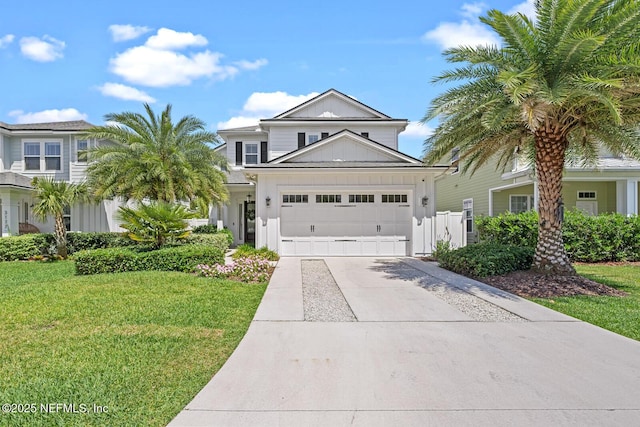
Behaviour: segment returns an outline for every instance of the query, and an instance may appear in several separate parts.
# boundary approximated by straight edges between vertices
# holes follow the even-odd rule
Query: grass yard
[[[630,294],[625,297],[589,296],[556,297],[552,299],[533,298],[535,302],[582,320],[636,340],[640,340],[640,264],[618,265],[592,264],[575,264],[578,273],[590,279],[621,290]]]
[[[0,404],[16,404],[9,411],[36,409],[34,413],[0,413],[0,425],[49,426],[55,425],[164,426],[185,406],[223,364],[243,337],[267,285],[250,285],[171,272],[141,272],[75,277],[72,262],[41,263],[3,262],[0,267]],[[94,413],[94,404],[107,409],[104,413]],[[41,405],[48,405],[52,413],[45,414]]]

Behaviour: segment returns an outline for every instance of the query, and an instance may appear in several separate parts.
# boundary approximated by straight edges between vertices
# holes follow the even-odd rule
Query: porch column
[[[627,215],[627,191],[626,187],[627,185],[627,181],[616,181],[616,213]]]
[[[534,196],[533,194],[534,200],[534,209],[537,213],[538,212],[539,198],[539,189],[537,180],[533,182],[534,190]]]
[[[636,215],[638,214],[638,178],[627,179],[626,198],[626,212],[627,216]]]
[[[12,198],[10,190],[0,191],[1,209],[0,216],[1,214],[2,231],[2,237],[5,237],[19,234],[18,202],[17,197]]]
[[[218,205],[217,208],[217,217],[216,226],[217,230],[221,230],[224,228],[223,213],[223,207],[220,205]]]

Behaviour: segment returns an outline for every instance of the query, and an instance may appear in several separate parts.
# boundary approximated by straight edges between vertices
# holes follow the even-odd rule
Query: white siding
[[[435,248],[436,236],[434,226],[435,204],[433,173],[392,171],[360,172],[335,170],[310,173],[292,171],[285,175],[260,175],[256,198],[256,247],[265,246],[278,251],[280,243],[280,197],[283,191],[296,191],[319,192],[352,191],[364,194],[373,191],[386,191],[401,190],[410,194],[413,211],[411,218],[411,233],[410,255],[431,254]],[[430,197],[426,208],[422,206],[422,196]],[[265,200],[268,195],[271,199],[271,206],[267,208]],[[457,230],[451,230],[452,234],[462,232],[461,228]]]
[[[340,160],[345,161],[359,161],[382,162],[398,161],[397,157],[393,157],[388,154],[364,145],[347,136],[334,140],[308,153],[295,157],[294,162],[315,162]]]
[[[322,100],[318,100],[289,116],[288,117],[304,118],[307,117],[315,118],[320,117],[345,117],[349,118],[353,117],[364,118],[370,118],[379,117],[364,109],[350,103],[344,101],[344,100],[334,96],[329,96]]]

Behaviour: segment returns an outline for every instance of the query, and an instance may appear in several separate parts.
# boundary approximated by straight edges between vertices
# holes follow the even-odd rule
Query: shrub
[[[620,214],[605,214],[597,216],[589,216],[579,211],[572,210],[565,212],[565,221],[563,225],[563,239],[567,253],[571,260],[582,262],[635,261],[640,260],[640,216],[627,217]],[[480,234],[481,241],[500,244],[511,244],[535,248],[537,243],[538,223],[538,216],[535,211],[518,214],[507,213],[494,217],[480,217],[475,220]]]
[[[513,271],[529,269],[533,260],[534,250],[531,248],[487,243],[479,243],[442,253],[438,258],[439,266],[463,275],[477,278],[489,276],[506,274]]]
[[[247,283],[258,283],[268,281],[271,270],[271,264],[267,259],[257,256],[251,256],[238,259],[231,264],[225,265],[210,265],[204,264],[196,266],[198,274],[205,277],[218,278],[224,278],[241,281]]]
[[[108,232],[75,232],[67,234],[68,250],[69,254],[83,250],[87,250],[103,248],[121,247],[135,245],[136,243],[125,237],[122,233]]]
[[[189,235],[183,243],[204,245],[214,247],[220,249],[224,254],[229,248],[229,244],[228,239],[226,234],[222,233],[218,233],[216,234],[193,234]]]
[[[218,264],[224,262],[224,252],[214,247],[193,244],[173,247],[167,247],[155,250],[144,250],[132,248],[116,248],[100,249],[78,252],[74,258],[75,262],[76,274],[82,275],[104,273],[111,273],[129,271],[142,271],[153,270],[170,271],[193,272],[198,264]]]
[[[141,202],[136,208],[132,208],[125,206],[121,206],[118,213],[119,219],[125,222],[119,225],[128,231],[126,234],[129,238],[137,242],[153,244],[156,248],[160,248],[169,240],[184,239],[192,232],[187,230],[188,224],[187,220],[196,216],[183,205],[159,201],[153,201],[147,204]]]
[[[40,234],[31,234],[19,236],[13,236],[0,238],[0,261],[26,260],[33,257],[47,255],[51,252],[52,246],[55,252],[55,237],[51,234]]]
[[[279,255],[275,251],[271,250],[266,247],[262,247],[257,249],[252,246],[247,244],[244,244],[237,247],[235,252],[231,255],[233,259],[238,259],[248,257],[258,257],[266,259],[270,261],[279,261]]]
[[[205,224],[203,225],[197,226],[192,229],[192,233],[197,234],[222,234],[226,236],[228,240],[228,244],[229,246],[233,244],[234,240],[232,232],[228,229],[225,228],[221,229],[217,229],[217,226],[212,224]]]

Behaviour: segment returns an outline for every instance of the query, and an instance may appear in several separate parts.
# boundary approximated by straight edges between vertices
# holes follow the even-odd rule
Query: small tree
[[[55,234],[57,254],[66,259],[67,253],[67,247],[66,228],[64,222],[64,211],[77,203],[89,201],[88,191],[85,183],[75,184],[62,181],[57,181],[50,177],[36,177],[32,179],[32,184],[35,190],[35,196],[39,201],[33,208],[34,215],[41,221],[46,221],[48,216],[53,215],[55,222]]]
[[[178,239],[185,239],[191,232],[187,230],[188,224],[187,219],[194,218],[196,214],[186,209],[183,205],[164,202],[154,202],[146,204],[142,203],[137,208],[124,207],[120,207],[119,212],[119,217],[124,223],[119,225],[128,231],[127,236],[131,239],[138,242],[150,243],[156,248],[163,246],[169,238]]]

